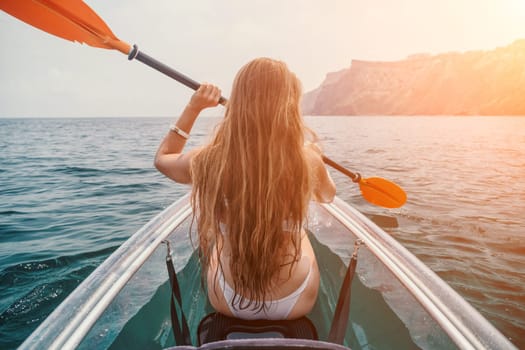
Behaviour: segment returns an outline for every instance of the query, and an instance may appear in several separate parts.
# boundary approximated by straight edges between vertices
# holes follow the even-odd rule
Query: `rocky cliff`
[[[508,46],[489,51],[475,51],[463,53],[449,53],[432,56],[423,54],[410,56],[406,60],[391,62],[377,62],[353,60],[350,68],[329,74],[319,88],[305,94],[303,98],[303,114],[308,115],[525,115],[525,39],[519,40]]]

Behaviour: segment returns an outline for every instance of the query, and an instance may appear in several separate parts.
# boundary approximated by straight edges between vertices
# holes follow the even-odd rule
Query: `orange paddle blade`
[[[371,177],[373,178],[361,179],[359,183],[362,195],[366,200],[373,204],[388,208],[397,208],[402,206],[406,201],[407,197],[403,189],[396,184],[382,178],[376,177]]]
[[[322,155],[323,161],[328,165],[339,171],[343,174],[351,178],[353,182],[358,183],[363,197],[369,202],[376,205],[388,208],[397,208],[402,206],[406,201],[406,194],[403,189],[396,184],[385,179],[376,177],[365,179],[361,178],[360,173],[354,173],[350,171],[326,156]]]
[[[116,49],[126,54],[130,52],[130,45],[119,40],[105,23],[90,7],[80,0],[0,0],[0,9],[21,20],[35,27],[54,35],[67,40],[74,41],[96,47],[110,49]]]

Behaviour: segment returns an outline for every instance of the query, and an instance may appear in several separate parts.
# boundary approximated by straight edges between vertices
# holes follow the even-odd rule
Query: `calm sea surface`
[[[332,170],[339,196],[367,214],[377,214],[397,219],[399,227],[385,229],[445,280],[520,348],[525,348],[525,180],[525,117],[310,117],[306,121],[319,135],[327,155],[365,177],[380,176],[398,183],[408,194],[408,203],[402,209],[388,210],[372,206],[361,198],[358,188],[342,175]],[[155,171],[152,165],[153,155],[170,122],[163,118],[107,119],[0,119],[0,348],[16,348],[65,297],[114,250],[153,216],[185,193],[189,188],[168,181]],[[198,121],[192,133],[190,145],[203,143],[216,120],[204,118]]]

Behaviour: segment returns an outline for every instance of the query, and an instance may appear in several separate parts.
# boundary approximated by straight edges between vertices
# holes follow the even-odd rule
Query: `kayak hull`
[[[378,348],[412,348],[513,349],[513,345],[471,306],[426,266],[384,231],[354,208],[337,198],[331,204],[311,203],[306,227],[311,237],[321,271],[321,283],[318,301],[309,317],[314,323],[321,340],[326,340],[338,294],[356,240],[360,239],[365,243],[359,252],[356,275],[352,287],[351,315],[344,343],[353,349]],[[213,311],[201,287],[200,268],[190,237],[195,235],[189,196],[187,194],[155,217],[120,247],[84,281],[76,289],[35,331],[19,348],[24,349],[122,348],[171,347],[175,345],[169,319],[170,288],[165,267],[166,246],[161,243],[167,239],[173,248],[172,254],[183,294],[183,309],[193,331],[204,316]],[[193,344],[198,344],[193,333]]]

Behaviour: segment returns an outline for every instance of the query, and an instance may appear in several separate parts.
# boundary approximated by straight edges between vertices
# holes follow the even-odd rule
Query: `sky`
[[[453,51],[488,50],[507,45],[525,36],[525,0],[324,0],[209,0],[193,1],[171,0],[85,0],[121,40],[138,45],[142,51],[199,82],[211,82],[222,88],[224,96],[228,96],[235,75],[239,68],[253,58],[264,56],[285,61],[301,80],[305,93],[321,85],[327,73],[348,68],[353,59],[389,61],[402,59],[412,54],[423,53],[435,54]],[[82,117],[177,116],[191,96],[191,90],[137,61],[128,61],[126,56],[117,51],[89,47],[51,36],[0,11],[0,117]]]

